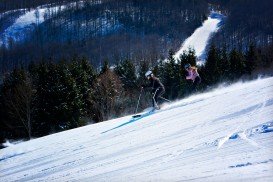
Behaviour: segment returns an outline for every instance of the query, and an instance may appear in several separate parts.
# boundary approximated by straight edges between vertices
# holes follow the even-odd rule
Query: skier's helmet
[[[153,74],[152,71],[148,70],[150,71],[148,71],[145,73],[145,77],[151,76]]]
[[[191,67],[191,65],[189,63],[185,65],[184,68],[187,69]]]

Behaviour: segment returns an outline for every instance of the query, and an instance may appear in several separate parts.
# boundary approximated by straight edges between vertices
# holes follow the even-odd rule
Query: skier
[[[152,104],[154,108],[158,110],[159,109],[161,108],[158,105],[158,98],[165,93],[165,89],[163,84],[162,84],[158,78],[153,75],[152,71],[147,71],[145,75],[145,77],[151,82],[147,85],[141,85],[141,89],[146,88],[152,88],[152,92],[151,92],[153,96],[152,97]]]
[[[184,67],[188,74],[187,73],[186,79],[188,80],[192,80],[193,84],[193,90],[196,91],[197,91],[196,89],[197,85],[201,83],[201,77],[200,77],[196,67],[189,65],[191,64],[186,64]]]

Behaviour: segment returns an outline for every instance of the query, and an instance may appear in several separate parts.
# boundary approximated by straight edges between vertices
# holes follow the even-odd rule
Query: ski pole
[[[168,102],[172,102],[171,101],[165,98],[160,96],[159,98],[160,98]]]
[[[138,99],[137,108],[136,106],[135,115],[137,112],[140,100],[142,93],[143,88],[141,88],[141,91]]]

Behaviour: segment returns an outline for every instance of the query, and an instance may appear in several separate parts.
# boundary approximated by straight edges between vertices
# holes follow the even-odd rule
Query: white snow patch
[[[3,32],[1,36],[0,45],[7,45],[9,39],[11,38],[15,41],[19,41],[23,40],[28,32],[33,30],[35,25],[38,25],[42,23],[46,20],[46,14],[49,13],[56,13],[65,10],[66,8],[78,6],[79,7],[83,7],[85,2],[86,1],[77,1],[79,2],[74,2],[59,6],[52,6],[46,5],[40,6],[28,12],[21,16],[16,20],[14,24],[9,27]],[[94,5],[99,4],[101,4],[101,1],[97,1],[93,3]],[[7,13],[10,13],[8,12],[4,13],[3,14],[3,15]],[[17,10],[12,10],[15,11]]]
[[[15,41],[20,41],[24,39],[26,34],[27,30],[33,30],[34,26],[43,23],[45,20],[45,14],[53,11],[58,12],[56,11],[61,10],[66,7],[64,6],[60,6],[62,7],[52,7],[48,8],[44,7],[39,7],[26,13],[18,18],[13,25],[12,25],[5,30],[2,35],[1,34],[2,40],[0,41],[0,45],[2,44],[6,45],[8,42],[9,38],[11,38]]]
[[[24,142],[23,140],[14,141],[6,140],[6,142],[1,145],[4,147],[8,147],[15,146],[17,144]]]
[[[6,142],[1,145],[4,147],[10,147],[15,145],[11,143],[7,140]]]
[[[180,55],[183,54],[184,51],[188,51],[189,47],[190,48],[194,49],[196,54],[197,58],[201,58],[203,56],[205,49],[212,34],[218,31],[219,28],[223,18],[223,15],[213,12],[212,12],[208,19],[204,21],[202,26],[196,29],[192,35],[184,41],[181,47],[177,53],[174,56],[175,59],[179,59]]]

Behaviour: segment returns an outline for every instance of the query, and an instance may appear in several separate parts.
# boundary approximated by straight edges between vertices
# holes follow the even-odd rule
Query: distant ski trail
[[[211,12],[211,13],[207,20],[204,21],[201,27],[197,28],[191,36],[186,39],[183,43],[181,47],[174,56],[175,59],[179,59],[180,55],[183,54],[184,51],[188,51],[189,48],[193,48],[195,51],[196,55],[198,58],[202,58],[204,56],[204,52],[209,40],[214,32],[217,32],[220,27],[224,16],[220,14],[215,12]]]

